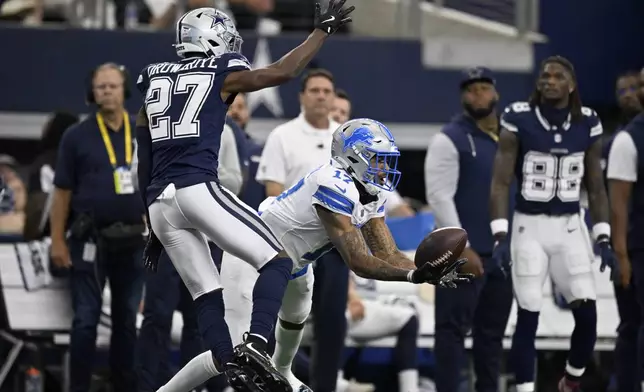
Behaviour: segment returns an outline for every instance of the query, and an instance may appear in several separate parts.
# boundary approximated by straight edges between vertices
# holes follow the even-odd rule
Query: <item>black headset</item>
[[[95,77],[98,70],[106,67],[111,68],[118,70],[121,74],[123,78],[123,82],[124,98],[126,100],[131,97],[130,82],[130,76],[125,66],[113,62],[109,62],[100,65],[93,69],[87,78],[86,83],[86,95],[85,99],[87,104],[96,104],[93,88],[93,81]]]

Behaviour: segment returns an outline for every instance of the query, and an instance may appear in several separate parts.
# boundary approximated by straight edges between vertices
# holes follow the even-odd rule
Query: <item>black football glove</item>
[[[468,283],[474,278],[474,274],[463,273],[459,273],[458,269],[467,262],[467,259],[462,258],[444,267],[440,268],[433,267],[430,263],[427,263],[413,271],[412,272],[409,277],[409,281],[416,284],[425,283],[429,283],[436,286],[451,288],[456,288],[458,284]]]
[[[157,271],[159,259],[161,254],[164,249],[163,246],[153,231],[150,228],[148,239],[144,251],[143,256],[144,266],[153,272]]]
[[[337,31],[340,27],[352,21],[351,17],[347,17],[355,8],[353,5],[343,10],[342,8],[346,0],[330,0],[328,8],[325,13],[321,13],[321,8],[320,1],[316,2],[315,11],[315,28],[323,31],[328,35],[330,35]]]
[[[493,249],[492,258],[505,278],[509,277],[511,273],[511,262],[510,241],[505,235],[498,238]]]
[[[619,267],[616,256],[610,244],[610,236],[602,235],[597,238],[596,243],[598,247],[599,253],[601,259],[600,272],[604,272],[606,267],[611,268],[611,274],[610,279],[615,280],[619,275]]]

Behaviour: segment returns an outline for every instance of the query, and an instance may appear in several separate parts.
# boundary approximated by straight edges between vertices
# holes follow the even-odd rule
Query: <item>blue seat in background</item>
[[[423,212],[411,217],[390,217],[385,220],[399,249],[404,250],[415,250],[427,234],[431,232],[435,226],[435,220],[433,214],[429,212]]]

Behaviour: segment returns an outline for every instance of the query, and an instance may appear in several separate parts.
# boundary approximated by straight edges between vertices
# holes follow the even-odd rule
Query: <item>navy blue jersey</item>
[[[137,81],[137,86],[145,96],[145,107],[149,123],[149,129],[152,145],[151,179],[146,191],[148,204],[158,196],[168,184],[173,183],[178,189],[205,182],[217,181],[218,154],[220,145],[220,140],[229,104],[221,100],[221,88],[228,73],[250,69],[250,64],[242,54],[229,53],[219,57],[197,58],[188,58],[177,61],[152,64],[143,69]]]
[[[515,102],[506,108],[501,118],[501,126],[517,135],[519,149],[515,169],[518,187],[516,195],[516,210],[526,214],[542,214],[554,216],[580,213],[580,194],[584,173],[584,156],[590,146],[601,137],[603,130],[600,120],[592,109],[584,107],[582,120],[571,123],[570,118],[560,127],[550,125],[540,112],[538,107],[532,107],[526,102]]]

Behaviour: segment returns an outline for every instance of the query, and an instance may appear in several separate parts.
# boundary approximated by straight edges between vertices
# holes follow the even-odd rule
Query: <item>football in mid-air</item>
[[[467,243],[468,239],[467,233],[464,229],[456,227],[448,227],[435,230],[425,237],[418,247],[415,253],[414,262],[418,268],[429,262],[433,267],[439,267],[450,264],[459,259]]]

